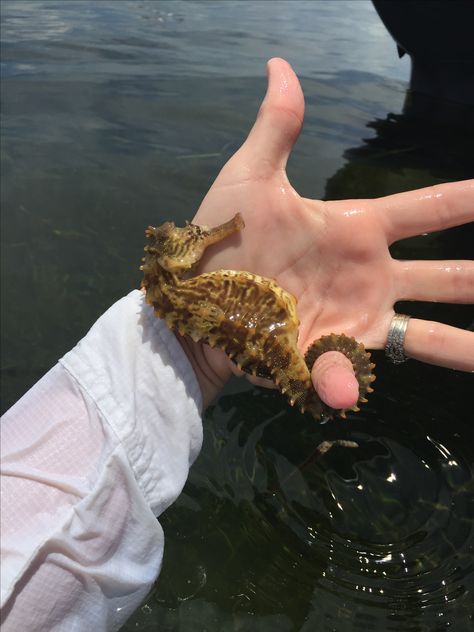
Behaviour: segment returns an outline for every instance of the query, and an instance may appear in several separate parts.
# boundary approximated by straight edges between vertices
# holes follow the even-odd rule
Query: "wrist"
[[[232,374],[232,371],[229,359],[221,350],[210,347],[201,343],[196,343],[188,336],[175,335],[181,345],[194,371],[201,390],[204,410],[219,393]]]

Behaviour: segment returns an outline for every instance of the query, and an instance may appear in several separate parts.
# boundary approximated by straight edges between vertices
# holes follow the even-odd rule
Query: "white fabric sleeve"
[[[85,338],[4,415],[1,424],[2,470],[1,606],[2,610],[2,632],[20,631],[71,632],[87,630],[117,630],[147,594],[160,569],[165,539],[157,518],[178,496],[202,444],[201,396],[196,377],[178,341],[144,301],[143,293],[135,290],[112,306],[95,324]]]

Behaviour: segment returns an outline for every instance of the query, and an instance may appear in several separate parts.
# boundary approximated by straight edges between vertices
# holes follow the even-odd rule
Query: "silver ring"
[[[390,325],[385,350],[385,354],[388,359],[395,364],[400,364],[404,362],[408,359],[405,354],[404,349],[404,341],[410,316],[402,314],[395,314],[392,319]]]

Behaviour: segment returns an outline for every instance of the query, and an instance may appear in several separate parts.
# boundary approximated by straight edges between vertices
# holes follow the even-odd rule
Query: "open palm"
[[[314,339],[331,332],[348,334],[363,342],[367,348],[378,349],[385,346],[395,301],[404,299],[431,300],[450,302],[474,302],[474,262],[395,261],[390,254],[387,246],[395,240],[460,224],[474,219],[474,180],[450,184],[372,200],[351,200],[327,202],[302,198],[289,183],[285,170],[288,157],[302,127],[304,112],[304,99],[298,79],[287,62],[275,58],[268,64],[269,86],[254,126],[244,144],[226,164],[206,196],[193,221],[198,224],[218,225],[238,211],[242,213],[246,226],[243,233],[210,248],[202,264],[201,271],[221,268],[245,270],[272,278],[296,297],[300,326],[299,346],[303,352]],[[468,370],[474,370],[474,333],[439,324],[413,319],[409,323],[405,344],[406,354],[428,362]]]

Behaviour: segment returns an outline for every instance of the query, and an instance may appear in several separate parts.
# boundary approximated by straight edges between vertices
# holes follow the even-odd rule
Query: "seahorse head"
[[[175,226],[174,222],[166,222],[157,228],[149,226],[145,233],[150,241],[145,250],[151,259],[156,261],[160,267],[175,275],[179,275],[191,269],[201,258],[207,247],[241,230],[244,226],[244,222],[240,213],[236,213],[233,218],[213,228],[188,223],[182,228]]]
[[[145,232],[150,241],[145,250],[149,255],[156,258],[160,266],[166,270],[175,274],[179,274],[188,270],[196,263],[200,260],[207,244],[205,238],[207,228],[191,224],[188,224],[184,227],[176,227],[174,222],[166,222],[156,228],[149,226]]]

